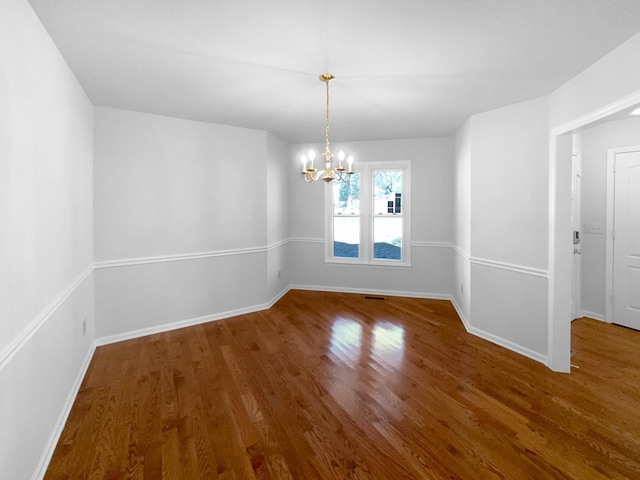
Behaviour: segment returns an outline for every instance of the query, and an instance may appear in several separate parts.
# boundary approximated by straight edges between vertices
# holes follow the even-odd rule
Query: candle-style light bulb
[[[310,149],[307,155],[310,160],[310,168],[313,169],[313,163],[316,156],[315,151],[311,150]]]
[[[342,169],[343,167],[343,161],[345,157],[345,154],[343,150],[340,150],[337,155],[339,162],[339,168]]]
[[[302,171],[305,172],[307,168],[307,163],[308,159],[306,154],[301,155]]]
[[[353,156],[350,155],[347,160],[348,164],[348,172],[353,172],[352,168],[353,162],[354,161]]]

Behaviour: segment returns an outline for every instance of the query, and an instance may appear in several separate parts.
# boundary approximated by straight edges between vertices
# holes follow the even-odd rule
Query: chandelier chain
[[[326,152],[330,152],[329,147],[329,81],[326,81],[326,123],[325,136],[326,148]]]
[[[345,153],[342,151],[338,152],[338,166],[332,167],[332,159],[333,155],[330,150],[329,132],[330,128],[329,123],[329,84],[335,77],[330,74],[321,74],[319,79],[326,84],[325,107],[325,143],[326,149],[323,155],[325,166],[321,171],[313,167],[313,162],[316,155],[311,149],[308,154],[301,157],[303,167],[301,172],[305,181],[310,183],[322,178],[325,182],[329,183],[335,180],[343,182],[349,182],[351,177],[354,173],[352,168],[353,156],[347,158],[348,169],[344,167]]]

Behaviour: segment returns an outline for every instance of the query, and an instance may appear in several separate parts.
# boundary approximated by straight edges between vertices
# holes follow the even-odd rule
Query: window
[[[344,263],[406,266],[410,265],[410,194],[410,162],[389,162],[387,163],[359,163],[349,183],[335,182],[328,184],[326,192],[326,246],[325,253],[326,261]]]

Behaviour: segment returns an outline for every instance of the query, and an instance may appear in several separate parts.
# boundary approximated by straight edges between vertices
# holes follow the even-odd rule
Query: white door
[[[581,158],[579,153],[574,152],[572,156],[572,175],[571,198],[571,221],[574,238],[572,265],[572,275],[571,316],[572,320],[580,317],[581,305],[580,306],[581,286],[581,240],[582,236],[581,227]]]
[[[615,157],[614,170],[615,181],[614,188],[613,283],[613,322],[617,324],[640,330],[640,150],[617,153]]]

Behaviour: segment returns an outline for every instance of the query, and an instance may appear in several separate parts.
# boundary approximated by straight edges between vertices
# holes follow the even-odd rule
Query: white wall
[[[467,328],[472,332],[540,361],[545,361],[547,346],[548,172],[548,98],[539,98],[473,116],[458,133],[457,176],[458,201],[461,205],[463,216],[457,225],[458,233],[456,237],[461,244],[456,272],[460,283],[469,282],[469,311]],[[470,267],[467,266],[463,248],[467,242],[470,246]],[[459,292],[454,292],[456,299],[464,313],[465,300]],[[468,201],[470,205],[469,214],[464,213]]]
[[[61,415],[69,397],[74,391],[91,349],[94,323],[92,261],[93,237],[92,166],[92,106],[28,3],[23,0],[4,0],[0,4],[0,273],[0,320],[0,477],[10,479],[30,479],[47,459],[49,443],[60,427]],[[86,334],[82,330],[83,319],[87,324]]]
[[[268,209],[272,203],[285,203],[286,194],[267,199],[267,179],[278,155],[271,162],[266,132],[99,107],[95,107],[95,172],[96,298],[97,336],[117,338],[130,332],[148,333],[178,322],[195,322],[258,308],[270,300],[267,289],[268,237],[278,238],[286,233],[286,223],[272,209],[271,216],[275,221],[273,231],[267,228]],[[275,152],[285,150],[272,138],[269,143]]]
[[[288,241],[290,236],[290,210],[291,206],[290,185],[289,144],[271,134],[267,134],[267,174],[266,178],[267,190],[267,242],[269,249],[267,270],[268,298],[272,301],[287,291],[290,281],[290,246]]]
[[[550,127],[554,129],[584,117],[589,117],[594,112],[631,96],[638,96],[640,81],[640,64],[637,60],[640,55],[640,32],[552,93],[550,97]]]
[[[95,258],[97,262],[111,260],[227,250],[264,246],[267,240],[266,179],[266,132],[100,107],[95,107]]]
[[[606,170],[608,149],[633,146],[640,146],[640,118],[629,118],[629,119],[613,121],[582,130],[575,135],[575,141],[579,143],[582,163],[581,223],[600,225],[603,233],[591,233],[582,228],[581,258],[582,264],[581,281],[582,285],[580,311],[584,315],[604,319],[605,315],[605,256],[606,236],[604,232],[606,225]]]
[[[471,143],[470,129],[471,120],[468,120],[457,132],[455,138],[455,181],[454,190],[455,194],[454,227],[454,249],[455,277],[452,294],[458,313],[467,325],[470,314],[471,264],[470,265],[471,237]]]
[[[366,162],[411,160],[412,198],[412,248],[410,269],[397,269],[367,266],[347,266],[324,263],[324,182],[306,184],[299,173],[300,168],[299,155],[312,146],[319,152],[324,146],[294,144],[291,149],[290,171],[291,179],[291,234],[292,238],[291,263],[292,284],[296,287],[351,291],[369,291],[437,297],[450,297],[453,281],[453,257],[451,245],[453,237],[454,201],[453,138],[436,138],[432,139],[420,139],[345,143],[332,145],[332,151],[344,150],[354,155],[356,161]]]
[[[471,132],[471,203],[472,207],[471,224],[471,255],[476,258],[482,258],[531,268],[546,269],[548,258],[547,240],[548,232],[548,106],[546,97],[513,105],[481,114],[472,117]]]

